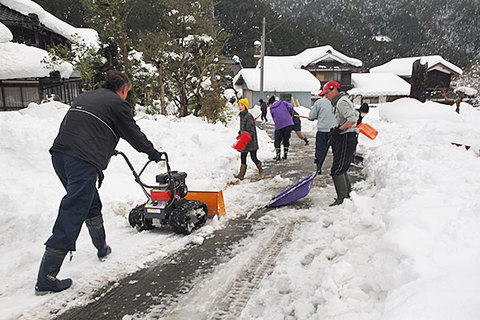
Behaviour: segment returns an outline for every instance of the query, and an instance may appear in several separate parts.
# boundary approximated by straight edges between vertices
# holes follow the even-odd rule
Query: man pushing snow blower
[[[57,217],[51,236],[45,243],[46,249],[40,264],[35,291],[37,295],[63,291],[71,286],[72,280],[68,278],[60,280],[56,278],[67,252],[76,250],[75,244],[84,221],[88,229],[93,244],[97,249],[97,257],[102,260],[111,253],[111,248],[107,245],[101,210],[102,206],[96,185],[97,177],[100,185],[103,179],[103,172],[106,168],[120,138],[124,139],[138,151],[148,154],[149,160],[157,162],[161,160],[164,153],[157,151],[133,119],[132,108],[125,100],[132,84],[127,75],[119,71],[111,70],[106,73],[106,80],[100,89],[83,93],[75,100],[62,121],[59,132],[50,150],[54,169],[67,192],[61,201]]]

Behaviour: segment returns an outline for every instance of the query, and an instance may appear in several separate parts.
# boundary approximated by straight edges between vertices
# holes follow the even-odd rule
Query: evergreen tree
[[[204,97],[208,92],[210,102],[214,98],[221,100],[221,87],[222,59],[221,55],[222,45],[218,40],[221,36],[221,32],[213,15],[213,0],[201,0],[193,2],[185,0],[176,1],[166,0],[166,14],[155,30],[145,33],[142,37],[142,46],[146,59],[154,64],[159,72],[159,83],[162,83],[169,100],[174,101],[179,108],[179,116],[185,116],[191,113],[198,115],[204,114],[209,120],[216,121],[218,112],[202,112],[206,109],[214,105],[218,107],[222,104],[214,104],[207,106]]]

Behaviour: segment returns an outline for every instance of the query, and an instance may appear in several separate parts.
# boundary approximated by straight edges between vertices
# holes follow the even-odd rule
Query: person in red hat
[[[358,129],[355,127],[358,119],[358,114],[345,92],[339,92],[340,84],[335,81],[329,81],[324,86],[320,95],[325,95],[326,98],[331,101],[334,110],[337,126],[330,131],[330,141],[333,153],[333,161],[331,169],[331,175],[334,183],[337,196],[336,200],[329,206],[334,206],[342,204],[345,198],[350,198],[351,184],[347,171],[353,159],[357,143]]]

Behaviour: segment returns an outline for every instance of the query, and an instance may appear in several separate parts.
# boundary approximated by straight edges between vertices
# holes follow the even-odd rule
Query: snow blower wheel
[[[204,225],[206,221],[208,213],[208,209],[205,203],[199,201],[191,200],[193,201],[184,200],[182,204],[178,208],[174,210],[170,216],[169,222],[172,227],[174,232],[180,234],[188,234]]]
[[[130,211],[128,218],[130,225],[138,230],[139,232],[145,230],[150,230],[155,228],[153,224],[151,219],[148,219],[144,217],[145,204],[141,204],[143,205],[139,205]]]
[[[143,183],[140,178],[141,175],[151,161],[147,162],[138,175],[126,155],[119,151],[115,151],[114,155],[121,155],[125,160],[134,175],[136,182],[140,185],[148,200],[146,203],[139,205],[130,211],[128,218],[130,225],[139,231],[148,230],[164,225],[170,225],[175,233],[188,235],[205,224],[208,216],[208,207],[204,202],[196,200],[189,200],[185,199],[188,193],[188,189],[185,183],[187,175],[185,172],[172,171],[169,165],[167,153],[162,153],[162,159],[159,161],[165,161],[167,172],[156,176],[157,186],[150,186]],[[150,194],[145,189],[150,188]]]

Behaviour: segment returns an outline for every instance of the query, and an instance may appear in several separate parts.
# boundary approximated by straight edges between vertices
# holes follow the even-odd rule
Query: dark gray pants
[[[331,169],[331,175],[338,175],[346,173],[353,159],[356,148],[357,142],[357,134],[354,132],[348,132],[350,133],[341,134],[337,136],[332,136],[331,143],[333,154],[333,161]]]

